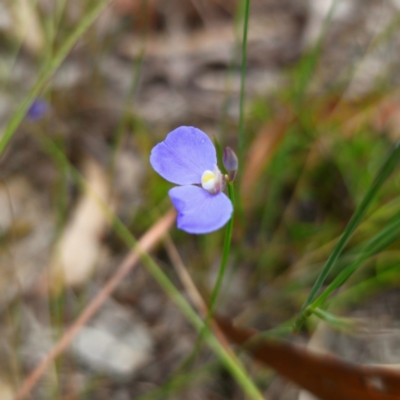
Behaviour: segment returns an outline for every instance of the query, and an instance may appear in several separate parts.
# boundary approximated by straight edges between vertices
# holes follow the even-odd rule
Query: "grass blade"
[[[245,138],[244,125],[244,114],[245,92],[245,82],[247,63],[247,44],[248,24],[249,16],[250,0],[245,0],[244,21],[243,33],[242,48],[241,76],[240,95],[239,123],[239,130],[238,151],[239,165],[243,165],[244,155]]]
[[[30,91],[20,106],[16,111],[6,126],[3,134],[0,140],[0,156],[1,156],[32,103],[42,90],[49,79],[54,73],[66,57],[79,38],[80,38],[112,0],[104,0],[97,3],[85,16],[68,38],[50,62],[45,65],[36,83]]]
[[[383,230],[371,240],[366,245],[357,259],[343,270],[324,291],[310,306],[313,310],[318,307],[326,300],[329,295],[343,284],[357,269],[362,263],[372,256],[378,253],[398,239],[400,234],[400,214],[398,217]]]
[[[302,307],[300,316],[295,323],[294,330],[297,331],[301,326],[305,319],[305,311],[309,305],[313,302],[317,295],[327,276],[343,250],[353,233],[360,223],[368,208],[375,198],[379,190],[390,174],[391,174],[398,162],[400,157],[400,146],[398,143],[392,150],[372,183],[363,199],[356,209],[338,242],[334,248],[310,292],[308,297]]]

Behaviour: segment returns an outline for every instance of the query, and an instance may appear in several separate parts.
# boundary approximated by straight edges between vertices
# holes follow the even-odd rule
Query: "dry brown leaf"
[[[385,367],[352,364],[334,356],[315,353],[304,348],[287,342],[262,339],[256,339],[245,347],[253,356],[255,360],[259,361],[273,368],[280,374],[323,400],[394,400],[400,398],[400,373]],[[230,320],[217,316],[216,322],[224,334],[235,344],[244,345],[257,332],[253,330],[243,329],[235,327]]]

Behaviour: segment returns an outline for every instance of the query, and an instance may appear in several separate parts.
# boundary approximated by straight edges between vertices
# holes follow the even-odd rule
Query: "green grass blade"
[[[295,330],[299,329],[304,321],[304,312],[309,305],[313,302],[331,269],[337,260],[353,233],[360,223],[368,208],[375,198],[379,190],[385,181],[392,172],[399,160],[400,156],[400,146],[397,144],[392,150],[372,183],[363,199],[356,209],[352,217],[335,247],[334,248],[311,290],[309,295],[302,307],[300,316],[295,325]]]
[[[324,291],[310,306],[313,310],[318,307],[327,299],[329,295],[342,285],[357,269],[362,263],[372,256],[378,253],[398,239],[400,235],[400,215],[397,215],[397,218],[392,222],[383,230],[371,240],[367,244],[357,259],[343,270]]]
[[[54,57],[43,69],[36,83],[29,92],[25,99],[9,121],[0,140],[0,155],[2,155],[5,149],[35,98],[37,97],[49,79],[54,73],[63,61],[76,42],[85,32],[109,3],[111,3],[111,0],[104,0],[97,3],[85,16],[68,38]]]
[[[352,320],[348,318],[344,318],[338,317],[319,308],[317,308],[313,310],[313,312],[316,316],[327,323],[333,327],[342,331],[350,331],[355,328],[355,321]]]
[[[240,97],[239,120],[239,130],[238,151],[239,165],[243,165],[244,155],[245,138],[244,125],[244,114],[245,92],[245,83],[247,63],[247,44],[248,26],[249,16],[250,0],[245,0],[244,19],[242,49],[241,74]]]

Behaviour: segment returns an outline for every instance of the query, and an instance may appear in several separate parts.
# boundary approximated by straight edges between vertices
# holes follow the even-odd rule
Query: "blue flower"
[[[178,213],[177,222],[178,228],[192,234],[202,234],[214,231],[225,225],[232,216],[233,208],[231,201],[223,192],[225,185],[225,179],[218,167],[215,147],[209,137],[198,128],[182,126],[169,133],[164,141],[156,145],[152,150],[150,157],[150,162],[155,171],[165,179],[180,186],[170,189],[169,195]]]
[[[42,117],[46,112],[48,109],[48,104],[42,99],[38,98],[33,101],[28,110],[27,113],[28,118],[32,121],[36,121],[42,118]]]

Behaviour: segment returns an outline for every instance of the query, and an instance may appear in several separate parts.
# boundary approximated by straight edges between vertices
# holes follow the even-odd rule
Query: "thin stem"
[[[243,33],[242,48],[241,74],[240,98],[239,121],[239,139],[238,143],[239,165],[243,165],[245,139],[244,138],[244,114],[245,92],[245,83],[247,63],[247,44],[248,26],[249,16],[250,0],[245,0],[244,21]]]
[[[230,252],[232,235],[233,229],[233,215],[228,223],[225,236],[223,249],[223,253],[220,266],[218,275],[217,280],[212,293],[209,308],[209,312],[207,317],[207,321],[211,318],[213,313],[215,309],[217,298],[219,294],[222,283],[226,270],[227,263]],[[233,205],[235,204],[234,191],[233,184],[230,182],[227,183],[228,189],[228,193]]]
[[[232,234],[233,228],[233,215],[228,224],[226,230],[224,242],[223,253],[220,266],[218,275],[217,280],[212,292],[208,312],[205,318],[205,327],[209,328],[209,323],[215,310],[216,303],[225,273],[228,259],[230,251]],[[198,338],[192,351],[187,358],[183,361],[181,365],[177,370],[177,374],[189,367],[196,358],[200,350],[204,338],[205,330],[204,328],[199,334]],[[234,189],[232,182],[227,182],[228,189],[228,193],[234,207],[235,205]]]
[[[238,158],[240,166],[244,165],[245,143],[244,115],[245,101],[245,83],[246,79],[247,57],[247,45],[248,27],[250,3],[250,0],[243,0],[244,2],[243,32],[242,47],[241,70],[240,96],[239,111],[239,119],[238,142]],[[241,174],[239,173],[237,177],[237,188],[238,192],[237,201],[237,214],[239,217],[242,225],[244,225],[245,220],[244,215],[243,205],[240,193],[241,181]]]

